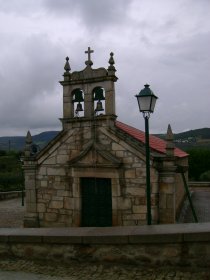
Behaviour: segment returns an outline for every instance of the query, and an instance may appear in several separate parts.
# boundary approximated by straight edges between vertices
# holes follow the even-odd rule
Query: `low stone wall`
[[[9,191],[7,192],[0,192],[0,200],[5,200],[14,198],[21,197],[24,195],[25,197],[25,190],[24,192],[20,191]]]
[[[166,265],[210,267],[210,223],[205,223],[201,224],[158,225],[134,227],[86,228],[60,228],[55,229],[49,228],[6,229],[0,228],[0,258],[10,257],[67,263],[71,260],[75,260],[79,262],[85,261],[94,262],[113,262],[135,264],[142,266],[149,265],[149,266]]]
[[[189,181],[189,187],[192,188],[209,188],[210,190],[210,182],[201,182]]]

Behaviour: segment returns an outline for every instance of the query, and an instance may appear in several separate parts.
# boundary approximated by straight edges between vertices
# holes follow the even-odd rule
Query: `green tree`
[[[0,191],[5,191],[21,189],[23,186],[23,176],[21,164],[20,160],[20,154],[17,152],[11,152],[1,153],[1,150],[0,153]]]
[[[191,149],[187,151],[189,155],[189,177],[191,180],[195,180],[197,181],[202,180],[201,174],[210,170],[210,150],[208,149]]]

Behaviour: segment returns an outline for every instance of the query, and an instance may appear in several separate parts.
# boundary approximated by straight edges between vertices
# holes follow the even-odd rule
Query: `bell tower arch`
[[[114,120],[116,119],[115,102],[115,82],[117,81],[117,77],[115,75],[116,70],[114,64],[115,64],[113,56],[115,56],[111,51],[109,61],[109,65],[107,69],[100,67],[102,68],[93,69],[92,67],[93,63],[91,59],[91,55],[94,51],[88,46],[88,50],[84,52],[89,56],[85,62],[86,66],[83,71],[75,71],[71,73],[71,69],[69,61],[69,57],[66,57],[66,62],[64,68],[65,71],[63,75],[64,79],[60,83],[63,87],[63,117],[61,120],[63,125],[63,129],[69,129],[72,122],[79,121],[87,121],[101,117],[101,118],[105,119],[109,118]]]

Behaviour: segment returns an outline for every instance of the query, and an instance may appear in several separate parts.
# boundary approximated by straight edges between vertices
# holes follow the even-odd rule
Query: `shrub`
[[[0,156],[5,156],[6,155],[6,151],[4,150],[0,150]]]
[[[189,155],[189,177],[192,181],[193,180],[199,181],[200,179],[201,174],[202,174],[210,170],[210,150],[208,149],[191,149],[187,151]]]
[[[8,191],[13,190],[22,189],[23,185],[23,176],[21,164],[19,158],[18,153],[13,152],[9,152],[4,155],[2,154],[0,157],[0,191]]]
[[[210,170],[207,171],[201,174],[199,179],[201,180],[199,181],[210,181]]]

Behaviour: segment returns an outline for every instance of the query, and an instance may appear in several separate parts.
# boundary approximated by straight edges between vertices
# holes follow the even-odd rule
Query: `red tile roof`
[[[133,137],[141,142],[145,143],[145,133],[142,131],[131,126],[130,126],[118,121],[115,122],[116,127],[120,129],[126,133]],[[165,154],[166,152],[166,141],[163,140],[155,136],[151,135],[150,134],[149,140],[150,144],[150,148],[158,152]],[[185,157],[189,155],[180,149],[175,147],[175,156],[180,157]]]

